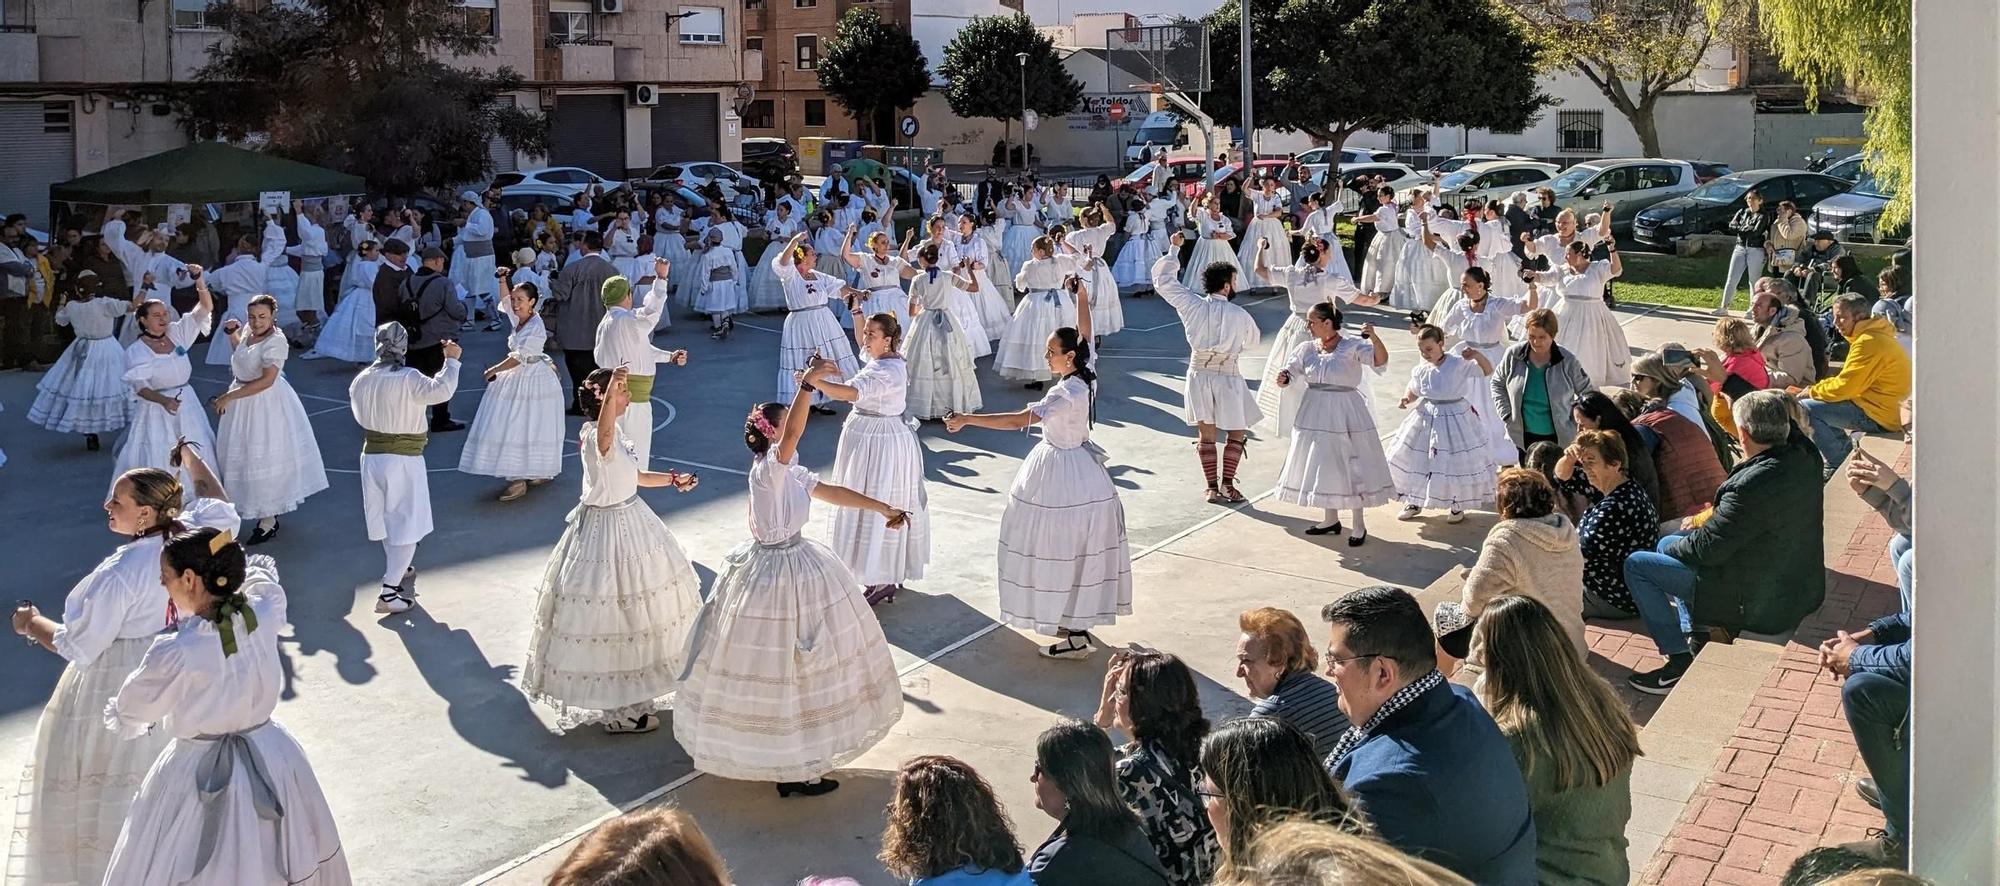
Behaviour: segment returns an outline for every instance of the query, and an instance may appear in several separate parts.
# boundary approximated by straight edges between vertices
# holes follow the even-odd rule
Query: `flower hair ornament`
[[[753,428],[767,440],[775,441],[779,435],[777,429],[764,414],[761,406],[752,408],[746,419],[746,424]]]

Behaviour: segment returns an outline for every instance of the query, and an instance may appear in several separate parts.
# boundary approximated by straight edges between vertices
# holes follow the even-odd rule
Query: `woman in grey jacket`
[[[1570,407],[1578,395],[1596,389],[1579,360],[1572,353],[1556,344],[1558,321],[1551,309],[1536,309],[1523,320],[1527,341],[1510,347],[1492,373],[1493,400],[1524,463],[1527,449],[1536,442],[1549,441],[1566,448],[1578,433]]]

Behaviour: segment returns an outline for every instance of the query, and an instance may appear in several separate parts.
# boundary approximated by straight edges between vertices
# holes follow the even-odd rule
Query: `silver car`
[[[1694,168],[1685,161],[1647,158],[1598,160],[1572,166],[1548,185],[1554,192],[1558,206],[1572,209],[1579,215],[1579,225],[1589,213],[1598,211],[1603,204],[1612,203],[1613,231],[1629,232],[1634,218],[1640,211],[1656,203],[1692,191],[1696,186]]]

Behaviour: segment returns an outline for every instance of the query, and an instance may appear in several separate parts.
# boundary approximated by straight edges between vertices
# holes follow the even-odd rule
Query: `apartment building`
[[[556,133],[549,158],[519,157],[497,139],[491,148],[497,170],[547,164],[584,166],[610,178],[642,173],[669,159],[740,160],[739,88],[743,80],[742,10],[722,0],[460,0],[468,22],[489,32],[495,53],[457,61],[470,67],[512,67],[529,79],[528,87],[508,100],[552,114]],[[181,146],[187,141],[166,99],[190,80],[223,35],[205,20],[210,0],[0,0],[0,133],[8,147],[0,153],[0,210],[26,212],[38,225],[46,220],[48,185]]]

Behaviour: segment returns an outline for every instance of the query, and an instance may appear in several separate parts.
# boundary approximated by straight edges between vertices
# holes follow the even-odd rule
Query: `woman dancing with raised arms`
[[[172,468],[167,462],[178,440],[189,441],[202,451],[213,451],[213,434],[209,420],[190,382],[192,368],[187,351],[209,329],[214,304],[200,265],[189,265],[199,302],[195,309],[170,322],[166,303],[156,300],[145,300],[137,310],[139,338],[126,348],[123,379],[141,401],[133,405],[131,425],[124,436],[115,463],[113,484],[133,467]],[[181,478],[184,490],[193,484],[184,471]]]
[[[1044,362],[1059,381],[1037,402],[1015,413],[951,414],[945,420],[948,431],[956,433],[968,426],[1000,430],[1024,429],[1039,422],[1043,427],[1043,438],[1024,459],[1013,481],[1000,529],[998,563],[1001,618],[1010,625],[1059,639],[1038,651],[1047,658],[1086,659],[1097,646],[1089,630],[1132,612],[1132,574],[1123,507],[1106,467],[1104,451],[1089,440],[1095,396],[1089,328],[1060,327],[1046,340]],[[1071,284],[1085,303],[1079,317],[1088,317],[1088,291],[1079,281]]]
[[[797,462],[797,446],[805,427],[812,388],[835,374],[836,365],[818,360],[806,372],[789,406],[769,402],[752,408],[744,426],[745,441],[754,458],[748,477],[751,539],[733,549],[690,634],[673,720],[675,737],[699,771],[732,779],[776,782],[779,796],[825,794],[839,785],[824,775],[854,760],[887,734],[902,715],[902,694],[888,645],[850,570],[824,546],[801,536],[813,501],[881,514],[891,530],[906,525],[908,514],[854,491],[824,482]]]
[[[61,623],[46,617],[32,605],[20,606],[13,615],[14,632],[69,662],[39,720],[34,755],[17,790],[8,874],[27,883],[101,883],[125,815],[149,769],[167,743],[166,734],[123,742],[103,726],[103,704],[142,660],[161,628],[170,603],[160,575],[160,551],[166,537],[193,527],[232,529],[240,522],[219,481],[189,443],[176,445],[169,459],[181,463],[193,480],[194,501],[183,508],[183,490],[174,472],[140,467],[120,476],[104,506],[110,530],[129,539],[75,585],[65,599]]]
[[[255,530],[245,541],[246,546],[255,546],[273,539],[279,530],[278,517],[297,509],[306,498],[329,487],[317,441],[305,409],[281,371],[290,352],[286,336],[276,325],[277,302],[269,295],[253,296],[247,309],[248,325],[225,321],[225,333],[231,338],[232,387],[211,402],[220,420],[218,459],[220,471],[236,494],[236,506],[244,519],[257,518]]]
[[[867,590],[865,596],[868,603],[891,602],[906,580],[921,579],[930,555],[929,526],[924,493],[922,450],[914,430],[914,423],[905,417],[910,368],[899,351],[903,335],[893,314],[880,313],[864,318],[858,308],[851,310],[856,342],[865,362],[861,370],[842,382],[826,374],[812,386],[834,399],[855,404],[841,431],[831,479],[838,485],[885,502],[908,516],[900,532],[885,528],[852,509],[836,509],[830,517],[830,546]]]
[[[324,794],[300,745],[272,716],[284,681],[278,641],[287,624],[287,599],[272,559],[248,556],[227,532],[204,527],[168,538],[158,561],[159,574],[178,615],[177,629],[160,635],[105,709],[103,723],[128,739],[146,735],[163,723],[173,738],[150,770],[128,815],[105,877],[105,883],[254,884],[303,884],[343,886],[351,881],[337,830]]]
[[[529,486],[546,484],[560,473],[565,424],[563,384],[545,348],[548,336],[537,306],[541,290],[533,282],[514,282],[515,268],[504,267],[494,272],[506,294],[505,309],[511,327],[506,358],[484,371],[487,386],[461,454],[458,470],[463,473],[496,477],[509,481],[497,499],[510,502],[525,495]]]
[[[858,277],[858,287],[866,293],[861,309],[866,316],[887,312],[897,315],[899,323],[906,323],[907,298],[900,281],[916,276],[917,270],[900,256],[890,254],[891,239],[888,233],[879,230],[867,235],[866,243],[870,251],[866,253],[852,252],[853,240],[860,226],[849,226],[842,245],[842,256]],[[913,230],[905,239],[905,248],[914,235]]]
[[[847,286],[843,278],[824,271],[815,246],[809,245],[805,234],[795,234],[768,262],[785,288],[787,312],[780,341],[777,387],[781,402],[788,402],[797,391],[799,375],[804,372],[815,355],[835,363],[838,372],[847,377],[858,371],[858,363],[841,325],[836,319],[830,300],[861,291]],[[810,411],[828,415],[835,414],[824,392],[814,392]]]
[[[1257,394],[1258,407],[1268,416],[1274,417],[1277,436],[1289,437],[1304,389],[1278,385],[1277,376],[1287,367],[1287,358],[1305,344],[1318,338],[1309,327],[1308,311],[1320,303],[1372,306],[1380,302],[1376,297],[1362,293],[1349,278],[1342,255],[1331,245],[1338,242],[1329,235],[1307,237],[1300,249],[1297,265],[1272,268],[1266,265],[1266,252],[1260,249],[1252,253],[1256,276],[1286,289],[1291,312],[1277,335],[1265,364]]]
[[[555,708],[562,730],[596,722],[612,733],[647,733],[659,728],[654,712],[667,709],[682,667],[685,637],[700,605],[700,581],[677,541],[636,490],[670,486],[683,493],[693,490],[699,480],[692,474],[644,471],[616,419],[631,402],[625,367],[595,370],[579,387],[578,403],[592,418],[581,427],[579,444],[583,473],[582,497],[551,554],[538,593],[536,614],[520,685],[527,697]]]
[[[1282,502],[1323,509],[1323,520],[1304,530],[1307,535],[1339,534],[1344,530],[1336,511],[1349,508],[1353,531],[1346,544],[1356,548],[1366,541],[1365,509],[1390,502],[1396,491],[1368,400],[1359,392],[1365,368],[1381,375],[1390,355],[1371,324],[1363,324],[1359,338],[1341,336],[1342,313],[1332,302],[1321,302],[1308,311],[1308,327],[1313,339],[1294,348],[1273,381],[1279,388],[1302,390],[1302,398],[1295,414],[1291,445],[1281,472],[1275,496]]]

